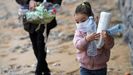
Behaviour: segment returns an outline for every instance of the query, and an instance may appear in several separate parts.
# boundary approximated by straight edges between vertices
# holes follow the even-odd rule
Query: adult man
[[[37,66],[36,68],[35,75],[51,75],[50,72],[49,67],[48,69],[48,65],[46,61],[46,57],[47,53],[46,52],[46,48],[45,46],[46,42],[44,42],[44,39],[46,39],[43,35],[44,30],[46,29],[43,23],[42,25],[41,25],[39,29],[39,30],[36,31],[36,29],[38,25],[34,25],[33,23],[29,23],[25,21],[27,20],[23,19],[24,28],[27,32],[28,31],[30,38],[31,41],[33,46],[34,53],[37,59]],[[34,10],[36,6],[37,2],[43,2],[43,0],[16,0],[17,3],[21,5],[30,10]],[[56,19],[53,19],[49,24],[48,22],[47,29],[47,36],[49,35],[50,31],[52,28],[56,27],[57,24]],[[45,1],[50,2],[54,4],[55,3],[61,5],[62,0],[47,0]]]

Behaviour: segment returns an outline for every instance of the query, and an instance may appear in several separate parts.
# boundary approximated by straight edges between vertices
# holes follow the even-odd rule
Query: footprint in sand
[[[21,48],[23,49],[19,52],[22,53],[24,53],[29,51],[29,50],[25,48]]]
[[[1,54],[0,57],[4,58],[5,57],[9,55],[5,54]]]
[[[12,58],[9,60],[13,61],[17,60],[17,58]]]
[[[113,60],[114,60],[120,57],[121,56],[114,56],[110,59]]]
[[[25,65],[22,67],[26,68],[30,68],[34,66],[36,66],[36,64],[32,65]]]
[[[76,53],[71,52],[68,52],[68,55],[74,55]]]

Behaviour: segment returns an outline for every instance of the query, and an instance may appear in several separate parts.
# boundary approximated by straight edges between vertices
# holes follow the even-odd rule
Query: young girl
[[[90,4],[87,2],[83,2],[83,3],[77,6],[75,13],[75,18],[77,29],[75,31],[74,40],[73,38],[74,46],[78,49],[77,54],[77,58],[80,63],[80,75],[106,75],[107,71],[107,63],[109,59],[110,55],[110,50],[113,46],[114,45],[114,41],[112,37],[109,36],[106,32],[106,31],[101,32],[103,33],[95,33],[96,31],[96,24],[94,20],[94,16],[92,11],[91,8]],[[102,47],[103,48],[97,49],[94,41],[98,39],[100,35],[102,35],[104,40],[104,46]],[[97,51],[93,54],[91,54],[91,48],[93,51]]]

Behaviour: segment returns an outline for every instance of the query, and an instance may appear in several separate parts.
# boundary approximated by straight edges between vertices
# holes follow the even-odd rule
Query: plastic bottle
[[[100,19],[98,24],[97,33],[101,33],[103,30],[107,30],[109,23],[111,19],[111,15],[112,17],[111,13],[107,12],[101,12],[100,17]],[[101,48],[104,44],[104,42],[102,38],[102,34],[99,39],[99,40],[96,41],[97,47],[97,48]]]
[[[118,24],[108,29],[107,30],[107,31],[110,36],[114,36],[118,34],[116,33],[123,33],[123,32],[125,29],[125,25],[123,24]]]
[[[91,41],[93,42],[90,42],[87,50],[87,55],[90,56],[96,56],[97,54],[97,50],[96,46],[95,41]]]
[[[88,45],[87,51],[87,55],[90,56],[96,56],[97,54],[97,50],[95,41],[91,41]],[[96,31],[92,28],[94,27],[90,28],[93,30],[89,30],[87,33],[87,35],[89,35],[95,32]]]

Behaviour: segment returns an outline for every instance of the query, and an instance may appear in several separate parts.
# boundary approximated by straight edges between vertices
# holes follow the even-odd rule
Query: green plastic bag
[[[51,22],[55,17],[56,14],[55,13],[54,15],[52,10],[54,9],[48,10],[42,5],[44,4],[41,4],[35,8],[35,11],[30,11],[26,12],[26,17],[27,21],[32,23],[35,24],[47,24]]]

